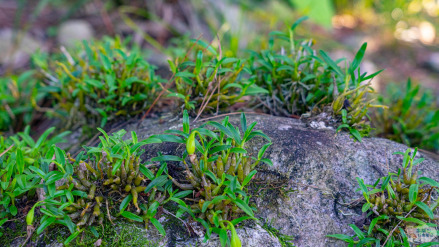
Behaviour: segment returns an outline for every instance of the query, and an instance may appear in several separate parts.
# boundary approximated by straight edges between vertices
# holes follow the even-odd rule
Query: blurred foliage
[[[414,85],[409,78],[404,89],[396,84],[388,84],[386,93],[378,98],[379,102],[388,106],[389,110],[376,109],[373,114],[373,125],[376,129],[376,135],[400,142],[412,147],[418,147],[431,150],[439,151],[439,107],[436,102],[436,99],[431,91],[423,89],[420,85]]]
[[[35,110],[39,109],[37,105],[47,94],[41,89],[42,85],[35,77],[36,73],[35,71],[30,70],[18,75],[14,75],[7,77],[0,78],[0,131],[17,131],[22,130],[25,125],[31,124],[36,114]]]
[[[390,29],[392,30],[395,38],[409,42],[420,42],[426,45],[433,45],[438,43],[436,36],[439,31],[439,27],[435,24],[439,15],[439,2],[432,0],[400,0],[394,1],[362,0],[353,1],[343,0],[334,0],[334,4],[337,14],[333,19],[333,25],[338,28],[343,27],[359,29],[366,29],[370,30],[372,27],[376,27],[382,32],[386,32]]]
[[[54,99],[53,106],[58,113],[67,117],[68,126],[82,121],[91,126],[99,125],[104,126],[107,121],[113,119],[117,116],[127,116],[137,114],[149,106],[156,97],[159,79],[154,72],[154,67],[141,57],[140,51],[135,48],[127,49],[127,40],[123,43],[120,38],[113,39],[105,38],[103,42],[92,43],[84,42],[80,50],[76,50],[71,53],[63,49],[64,56],[62,60],[46,59],[42,56],[33,56],[34,63],[42,69],[47,78],[45,88]]]

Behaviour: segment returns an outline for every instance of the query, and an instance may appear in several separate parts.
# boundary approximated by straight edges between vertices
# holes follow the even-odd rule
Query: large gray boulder
[[[262,165],[259,170],[253,191],[257,193],[252,197],[258,209],[256,216],[261,219],[260,224],[265,224],[279,230],[279,234],[294,236],[293,244],[297,246],[345,246],[344,242],[325,237],[326,235],[339,233],[348,234],[354,234],[348,225],[353,223],[361,217],[361,206],[350,208],[347,204],[363,196],[359,193],[354,191],[358,188],[356,177],[363,178],[366,184],[372,184],[381,176],[389,171],[396,172],[402,162],[402,155],[391,155],[395,152],[405,152],[406,146],[386,139],[376,138],[364,138],[362,142],[354,142],[347,133],[340,133],[336,135],[334,130],[322,128],[318,129],[312,129],[299,120],[295,119],[251,114],[247,114],[247,123],[257,122],[255,129],[261,130],[269,136],[273,143],[265,154],[273,161],[273,166]],[[135,130],[140,139],[171,129],[182,129],[181,118],[171,120],[146,120],[138,124],[133,124],[126,127],[128,131]],[[259,235],[267,237],[265,229],[258,228],[260,234],[244,235],[246,228],[254,232],[255,228],[244,227],[240,232],[243,246],[280,246],[277,241],[257,243],[254,238],[260,239]],[[173,154],[180,155],[184,149],[183,145],[173,144],[158,144],[153,146],[147,146],[145,158],[154,157],[159,150],[164,154]],[[439,163],[421,151],[417,156],[426,158],[420,168],[424,175],[439,181]],[[249,145],[249,151],[256,155],[259,147],[265,142],[256,140]],[[239,115],[231,115],[229,121],[238,126],[239,122]],[[192,126],[203,124],[204,120],[200,120]],[[170,169],[180,169],[172,164]],[[219,246],[219,242],[214,242],[212,246]],[[222,117],[212,120],[221,121]]]

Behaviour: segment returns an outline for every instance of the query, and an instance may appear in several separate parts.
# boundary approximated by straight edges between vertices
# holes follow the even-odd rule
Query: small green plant
[[[89,43],[84,40],[82,50],[70,54],[64,49],[64,58],[60,61],[46,61],[39,56],[34,58],[36,65],[42,68],[47,78],[47,84],[46,89],[54,99],[54,106],[59,113],[67,117],[68,123],[72,124],[83,121],[89,125],[102,125],[118,116],[126,116],[138,114],[150,105],[157,95],[159,79],[155,76],[153,67],[141,57],[140,53],[137,49],[128,50],[127,45],[118,38],[114,40],[108,39],[101,43]]]
[[[365,53],[367,43],[363,44],[356,54],[354,60],[348,64],[345,59],[333,60],[322,49],[318,53],[312,49],[313,40],[298,41],[294,39],[294,30],[305,18],[301,18],[291,27],[287,33],[279,32],[270,33],[270,49],[259,52],[253,52],[250,64],[251,80],[255,80],[257,86],[266,89],[269,93],[256,98],[256,107],[260,107],[275,115],[289,116],[296,115],[309,116],[324,111],[333,115],[337,123],[341,122],[340,117],[344,108],[347,117],[343,123],[365,134],[370,129],[366,123],[365,117],[371,107],[384,107],[380,105],[372,105],[374,99],[368,99],[367,95],[374,92],[370,86],[370,80],[380,73],[381,71],[368,75],[360,72],[360,65]],[[283,48],[277,53],[274,42],[275,38],[281,41],[287,41],[288,51]],[[340,68],[338,64],[345,60],[345,69]]]
[[[186,150],[181,158],[177,156],[160,156],[153,159],[162,160],[179,161],[183,163],[185,168],[185,177],[191,184],[183,184],[170,176],[173,183],[181,189],[187,191],[193,191],[194,198],[191,198],[189,205],[181,200],[174,200],[179,204],[178,217],[186,212],[206,228],[205,240],[209,239],[212,231],[220,235],[221,245],[225,246],[228,242],[231,246],[241,246],[234,227],[243,220],[254,219],[254,209],[248,205],[250,197],[246,192],[246,187],[256,173],[255,167],[261,162],[272,165],[271,160],[262,157],[271,143],[265,144],[259,151],[257,157],[252,157],[245,148],[245,144],[256,136],[260,136],[270,141],[270,138],[260,131],[253,130],[256,124],[255,122],[247,126],[245,115],[241,115],[241,134],[239,128],[235,127],[229,122],[227,117],[220,123],[211,121],[201,127],[190,130],[188,114],[185,110],[183,117],[183,131],[167,131],[170,135],[164,135],[152,136],[163,140],[186,144]],[[208,130],[206,126],[214,127],[216,131]],[[231,233],[230,241],[227,234],[228,229]]]
[[[55,163],[58,169],[46,172],[35,167],[31,169],[44,180],[44,188],[48,194],[48,198],[33,207],[46,206],[39,209],[44,215],[40,221],[40,225],[37,230],[38,235],[50,225],[59,223],[67,226],[72,234],[65,243],[72,241],[79,233],[86,229],[94,230],[94,224],[102,225],[105,217],[110,221],[116,219],[112,215],[117,210],[116,217],[122,216],[131,221],[144,222],[146,228],[151,222],[161,234],[165,235],[164,229],[155,217],[159,207],[169,201],[169,195],[177,197],[176,192],[171,189],[172,183],[163,173],[167,170],[166,164],[162,164],[159,169],[155,164],[148,165],[140,162],[140,156],[143,151],[139,151],[142,146],[152,143],[160,143],[160,139],[150,138],[138,142],[135,132],[131,133],[132,140],[121,140],[127,131],[122,130],[110,136],[100,128],[104,136],[100,136],[101,143],[96,147],[85,147],[87,152],[82,152],[74,159],[59,148],[54,146],[50,149],[46,157],[56,157],[49,162]],[[29,219],[33,217],[34,208],[28,215]],[[29,220],[28,224],[32,226],[34,220]]]
[[[12,132],[22,130],[26,125],[31,124],[35,117],[35,110],[38,110],[38,103],[47,95],[41,89],[41,85],[34,77],[36,73],[35,71],[29,70],[17,76],[12,76],[0,78],[0,131],[4,131],[8,130]]]
[[[331,237],[343,240],[349,243],[350,246],[390,246],[409,246],[408,238],[404,230],[408,226],[418,226],[427,225],[433,227],[437,227],[432,222],[439,219],[434,213],[438,206],[439,200],[434,201],[433,195],[439,191],[439,183],[432,179],[427,177],[419,177],[419,165],[424,159],[416,159],[417,148],[410,154],[411,150],[407,149],[406,153],[396,152],[404,156],[402,167],[397,174],[391,173],[387,176],[379,179],[372,185],[365,185],[362,179],[357,178],[362,193],[366,202],[362,205],[362,212],[367,212],[367,217],[371,220],[369,224],[363,226],[363,231],[353,224],[349,224],[356,234],[352,236],[341,234],[328,235]],[[431,246],[439,243],[426,243],[418,246]]]
[[[227,108],[237,103],[243,101],[242,96],[266,92],[258,87],[252,82],[245,80],[244,76],[245,60],[232,57],[223,57],[212,48],[202,41],[198,40],[198,44],[200,44],[206,49],[197,51],[195,61],[178,61],[178,58],[175,63],[169,60],[170,68],[174,75],[175,85],[175,92],[172,92],[167,96],[180,98],[183,103],[183,108],[187,110],[193,110],[198,109],[199,112],[213,112]]]
[[[347,111],[344,109],[343,108],[341,112],[342,114],[342,124],[338,127],[336,131],[337,133],[342,129],[347,129],[352,136],[357,140],[360,142],[361,142],[362,138],[362,136],[358,130],[350,126],[348,120]]]
[[[389,110],[377,109],[372,116],[373,124],[376,129],[376,135],[390,139],[411,146],[417,146],[421,148],[432,150],[439,151],[439,113],[438,106],[435,102],[435,98],[432,93],[420,87],[420,85],[413,85],[410,79],[407,82],[405,89],[401,89],[400,85],[392,84],[388,84],[386,94],[378,98],[379,102],[389,106]]]
[[[34,167],[39,168],[44,165],[43,160],[46,153],[53,144],[60,143],[64,141],[63,137],[69,133],[65,132],[51,138],[48,138],[55,128],[50,128],[43,133],[36,142],[29,136],[30,128],[28,125],[24,131],[17,134],[6,139],[2,136],[0,138],[0,221],[9,217],[17,215],[17,199],[24,195],[31,197],[35,196],[36,188],[38,188],[41,180],[38,176],[32,169]]]

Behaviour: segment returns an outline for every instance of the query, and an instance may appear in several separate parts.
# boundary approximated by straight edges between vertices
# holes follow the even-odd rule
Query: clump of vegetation
[[[230,107],[237,103],[243,101],[242,96],[258,93],[263,93],[264,91],[252,84],[255,82],[246,81],[244,76],[245,60],[232,57],[223,57],[219,54],[211,47],[198,39],[198,44],[202,44],[205,49],[197,51],[194,61],[182,59],[182,61],[177,60],[176,62],[169,61],[175,84],[175,91],[167,95],[180,98],[183,103],[182,107],[187,110],[193,110],[198,109],[197,113],[206,112],[216,112]]]
[[[439,113],[438,106],[432,93],[426,90],[422,90],[420,85],[413,85],[409,78],[404,90],[397,84],[389,84],[387,88],[386,94],[378,98],[379,102],[389,106],[389,110],[377,109],[373,115],[373,124],[376,129],[376,135],[400,142],[412,147],[418,147],[431,150],[439,151]]]
[[[38,235],[51,224],[60,223],[59,220],[63,219],[71,232],[71,237],[65,241],[69,242],[87,227],[97,224],[102,225],[106,216],[110,222],[114,220],[109,211],[114,212],[114,205],[117,205],[117,216],[122,216],[132,221],[145,222],[145,228],[151,222],[161,233],[165,234],[163,227],[154,217],[159,206],[163,205],[168,196],[167,191],[164,187],[172,184],[163,173],[167,167],[163,165],[158,169],[150,169],[139,161],[140,154],[139,147],[151,143],[161,143],[159,139],[149,138],[138,142],[136,134],[132,131],[132,139],[124,142],[122,138],[126,133],[123,129],[109,137],[105,131],[99,130],[105,135],[100,137],[101,143],[96,147],[87,148],[87,152],[79,154],[75,160],[56,146],[52,150],[57,158],[53,162],[60,168],[45,174],[42,170],[37,172],[44,180],[49,196],[46,200],[41,202],[40,206],[44,205],[47,209],[39,208],[44,214],[37,230]],[[58,183],[64,181],[61,179],[66,179],[61,185],[54,186]],[[143,196],[139,196],[140,193],[147,193]]]
[[[420,164],[424,159],[416,159],[417,148],[410,154],[411,150],[407,149],[405,153],[400,152],[396,153],[404,156],[402,169],[398,169],[398,174],[391,173],[387,176],[379,179],[372,185],[365,185],[362,179],[357,178],[362,193],[366,201],[362,207],[362,211],[367,213],[368,218],[371,220],[369,224],[364,226],[364,231],[353,224],[350,225],[355,232],[355,236],[349,236],[341,234],[328,235],[328,236],[343,240],[354,246],[370,246],[374,245],[389,246],[408,246],[409,244],[407,236],[404,230],[408,226],[426,226],[437,227],[432,222],[437,221],[439,217],[434,215],[434,211],[438,206],[439,200],[434,201],[433,196],[438,190],[439,186],[439,182],[427,177],[419,177],[418,169]],[[419,246],[431,246],[439,243],[427,243]]]
[[[128,50],[125,43],[118,38],[114,40],[108,39],[101,43],[89,43],[84,41],[82,49],[71,53],[63,49],[64,59],[60,61],[46,61],[40,57],[34,59],[35,63],[43,69],[47,79],[45,88],[53,98],[55,110],[67,118],[69,126],[78,122],[93,126],[98,125],[104,126],[107,121],[119,116],[126,116],[138,114],[152,103],[157,94],[159,78],[154,75],[154,67],[141,57],[141,53],[135,49]]]
[[[34,197],[36,190],[39,186],[40,179],[37,174],[32,170],[35,168],[46,169],[48,164],[44,161],[45,155],[51,146],[56,143],[60,143],[64,141],[63,137],[69,133],[65,132],[50,138],[49,137],[55,128],[51,128],[45,131],[36,142],[29,136],[30,128],[28,125],[24,131],[8,138],[0,137],[0,215],[0,222],[4,222],[11,216],[16,216],[18,212],[17,206],[17,202],[21,197],[25,195],[30,198]]]
[[[367,45],[363,44],[357,53],[354,60],[342,69],[337,65],[345,59],[334,61],[322,49],[318,53],[312,49],[313,39],[299,41],[294,39],[294,31],[298,24],[307,18],[301,18],[290,28],[288,33],[278,32],[271,32],[270,49],[259,52],[253,52],[250,65],[251,79],[256,81],[256,85],[264,89],[268,90],[268,94],[257,98],[256,105],[275,115],[288,116],[305,116],[314,115],[324,111],[333,114],[339,124],[341,120],[342,110],[346,110],[347,117],[345,124],[366,136],[369,129],[365,117],[370,107],[384,107],[379,105],[372,105],[373,100],[366,97],[374,91],[370,86],[370,80],[380,73],[381,71],[368,75],[360,72],[360,67]],[[275,38],[280,40],[287,41],[287,50],[283,48],[278,53],[274,42]],[[325,106],[331,106],[330,110]]]
[[[138,143],[135,133],[132,131],[132,142],[121,141],[126,131],[120,131],[109,137],[102,129],[105,138],[101,138],[101,144],[97,147],[91,148],[87,151],[88,157],[86,161],[82,156],[74,172],[77,178],[73,178],[67,183],[56,189],[68,189],[71,183],[73,187],[82,192],[83,196],[76,198],[75,203],[64,209],[70,213],[69,217],[74,220],[77,220],[77,227],[90,226],[98,219],[98,223],[102,224],[104,218],[106,206],[108,207],[108,202],[107,198],[111,198],[116,201],[122,200],[119,209],[119,214],[130,219],[137,221],[145,221],[146,228],[150,220],[155,224],[161,225],[156,220],[152,218],[158,207],[163,202],[166,197],[166,191],[161,192],[157,192],[157,187],[152,184],[148,186],[156,176],[160,176],[163,171],[164,167],[156,174],[144,165],[140,163],[140,152],[137,150],[142,146],[151,143],[162,142],[157,139],[147,139]],[[138,193],[149,193],[149,196],[143,201],[139,201]],[[69,162],[76,163],[76,161],[68,155]],[[158,185],[163,187],[164,183]],[[142,212],[142,217],[138,215]]]
[[[20,131],[27,125],[31,124],[35,117],[35,110],[39,109],[38,104],[47,94],[42,90],[39,81],[34,78],[36,71],[29,70],[18,76],[15,75],[7,77],[0,78],[0,131]]]
[[[156,137],[169,141],[186,144],[186,149],[182,158],[175,156],[163,156],[157,158],[182,162],[185,167],[185,177],[191,184],[183,184],[172,177],[170,177],[174,184],[183,190],[193,191],[194,197],[190,199],[189,205],[178,199],[179,209],[176,215],[181,215],[186,212],[206,228],[205,240],[209,239],[212,232],[219,234],[222,246],[229,242],[227,231],[231,231],[231,246],[240,241],[235,231],[235,226],[243,220],[254,219],[254,209],[248,205],[250,197],[246,192],[246,187],[256,173],[255,167],[261,162],[272,165],[271,160],[262,157],[271,143],[264,144],[258,153],[257,157],[252,157],[245,148],[245,144],[256,136],[260,136],[270,141],[268,137],[260,131],[254,131],[255,122],[247,126],[245,115],[241,114],[241,121],[242,133],[228,121],[228,116],[220,123],[211,121],[206,124],[213,127],[217,130],[212,132],[204,126],[190,130],[188,114],[185,110],[183,121],[183,131],[168,131],[171,135],[161,135]]]

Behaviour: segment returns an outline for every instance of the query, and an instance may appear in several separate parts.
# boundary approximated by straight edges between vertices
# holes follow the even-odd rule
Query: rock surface
[[[350,235],[354,233],[348,226],[361,216],[361,207],[350,208],[345,205],[362,196],[355,191],[358,187],[356,177],[363,178],[366,184],[372,184],[381,176],[381,172],[386,173],[390,171],[396,172],[402,162],[402,155],[391,155],[395,152],[405,152],[406,146],[389,140],[378,138],[364,138],[362,143],[355,142],[345,133],[335,134],[334,130],[318,130],[309,128],[299,120],[286,118],[248,114],[247,123],[258,122],[255,129],[260,129],[271,138],[273,145],[267,150],[266,154],[274,163],[273,167],[263,166],[259,168],[258,177],[260,188],[254,197],[258,210],[256,216],[261,219],[261,223],[266,223],[279,230],[281,234],[294,236],[294,246],[345,246],[344,242],[325,237],[329,234],[343,233]],[[139,125],[135,124],[126,127],[127,131],[135,130],[138,134],[139,139],[171,129],[182,129],[181,120],[174,120],[159,124],[159,120],[146,120]],[[158,144],[154,146],[147,146],[145,158],[154,157],[160,149],[163,154],[181,154],[184,146],[173,144]],[[418,152],[418,156],[426,158],[420,168],[424,175],[439,181],[438,162],[428,157],[423,152]],[[275,243],[255,244],[252,237],[246,238],[242,234],[241,238],[244,246],[279,246]],[[259,146],[257,141],[249,145],[248,150],[256,156]],[[239,126],[239,115],[230,116],[230,122]],[[216,122],[223,119],[217,117]],[[198,121],[199,125],[206,121]]]

